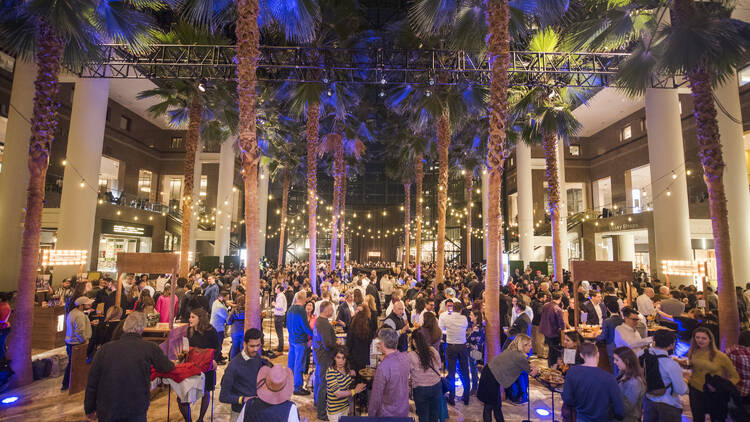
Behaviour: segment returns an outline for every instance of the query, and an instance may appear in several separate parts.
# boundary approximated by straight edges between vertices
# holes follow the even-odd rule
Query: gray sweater
[[[313,349],[315,353],[316,362],[324,368],[328,368],[333,360],[337,344],[335,332],[328,319],[320,317],[316,320],[316,324],[313,335]]]
[[[491,360],[489,364],[489,367],[493,375],[500,385],[504,388],[508,387],[513,384],[523,371],[530,372],[530,365],[526,355],[519,351],[515,350],[506,350]]]
[[[639,379],[635,378],[631,378],[625,381],[618,379],[618,386],[622,395],[625,409],[623,422],[632,422],[641,421],[642,415],[642,400],[645,394],[645,384]]]

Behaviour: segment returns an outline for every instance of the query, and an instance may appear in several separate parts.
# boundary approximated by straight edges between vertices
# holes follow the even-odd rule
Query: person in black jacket
[[[211,324],[209,315],[202,307],[198,307],[191,310],[190,314],[188,334],[189,346],[206,349],[216,349],[218,342],[218,334]],[[205,373],[205,380],[204,395],[201,402],[200,412],[198,420],[202,421],[205,414],[211,401],[210,396],[215,387],[216,379],[216,370],[213,369]],[[178,405],[181,413],[187,422],[191,422],[190,411],[190,402],[184,403],[178,399]]]
[[[123,329],[124,333],[120,339],[103,345],[96,354],[89,372],[84,401],[84,411],[89,420],[97,420],[105,422],[126,421],[138,422],[147,420],[147,412],[150,402],[150,370],[152,365],[158,372],[168,372],[174,369],[174,365],[155,343],[144,341],[140,336],[146,326],[146,316],[141,312],[132,312],[125,321]]]

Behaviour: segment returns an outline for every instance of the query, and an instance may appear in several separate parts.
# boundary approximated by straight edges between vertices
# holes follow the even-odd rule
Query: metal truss
[[[379,48],[359,49],[261,46],[261,54],[258,66],[258,79],[262,81],[321,82],[325,83],[342,82],[365,84],[465,85],[489,85],[490,73],[487,55],[461,51],[409,49],[385,49]],[[102,59],[87,63],[73,72],[84,78],[186,79],[227,80],[236,78],[235,46],[229,45],[154,45],[149,52],[141,54],[130,53],[123,45],[104,45]],[[628,57],[628,53],[545,53],[513,51],[511,55],[510,80],[516,86],[550,85],[591,88],[614,86],[616,73],[621,62]],[[666,86],[670,81],[659,81]]]

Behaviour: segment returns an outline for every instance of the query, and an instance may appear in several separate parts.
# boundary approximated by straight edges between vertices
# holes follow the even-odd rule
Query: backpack
[[[656,396],[663,396],[671,385],[665,385],[659,369],[659,359],[665,358],[669,359],[669,356],[665,355],[655,355],[646,350],[639,359],[642,367],[644,368],[646,383],[646,393]]]

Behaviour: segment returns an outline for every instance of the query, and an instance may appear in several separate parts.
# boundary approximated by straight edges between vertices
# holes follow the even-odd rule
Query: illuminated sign
[[[142,227],[138,227],[126,225],[115,224],[113,227],[113,233],[128,234],[143,235],[146,230]]]
[[[44,249],[41,252],[41,264],[43,267],[59,265],[85,265],[87,261],[88,250],[68,250]]]
[[[662,260],[662,273],[666,275],[695,276],[702,276],[706,275],[706,263],[703,261],[691,261],[669,260]]]
[[[101,223],[101,234],[110,234],[143,237],[151,237],[153,233],[153,227],[154,226],[134,223],[128,223],[117,221],[103,219]]]

